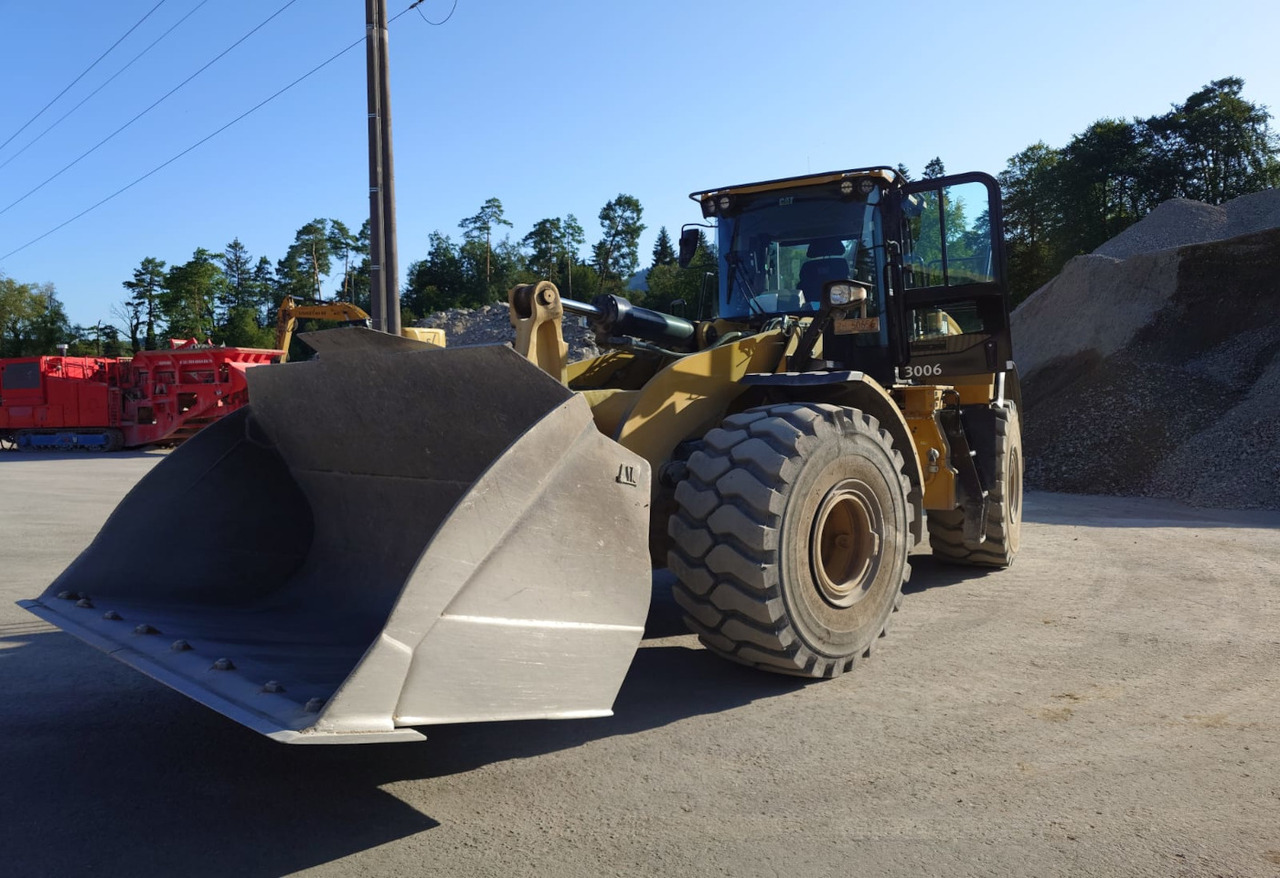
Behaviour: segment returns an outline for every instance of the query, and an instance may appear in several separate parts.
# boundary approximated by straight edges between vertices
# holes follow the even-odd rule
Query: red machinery
[[[87,449],[113,451],[121,448],[180,442],[215,420],[247,404],[246,369],[279,359],[281,350],[202,346],[193,339],[164,350],[140,352],[131,359],[55,356],[0,359],[0,437],[22,449]]]

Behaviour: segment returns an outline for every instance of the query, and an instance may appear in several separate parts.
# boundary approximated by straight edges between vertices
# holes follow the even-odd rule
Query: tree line
[[[1270,111],[1243,98],[1244,80],[1230,76],[1210,83],[1164,114],[1147,118],[1098,120],[1059,149],[1038,141],[1009,159],[1001,174],[1010,284],[1015,303],[1057,274],[1068,258],[1092,251],[1170,198],[1181,197],[1215,204],[1280,184],[1280,146],[1270,129]],[[165,346],[169,338],[199,338],[230,345],[272,347],[276,307],[285,295],[298,300],[339,299],[369,310],[369,234],[367,221],[356,231],[337,219],[316,218],[299,228],[282,258],[253,257],[237,237],[219,251],[197,247],[189,261],[172,265],[147,256],[123,283],[125,297],[111,308],[113,323],[72,326],[52,284],[24,284],[0,275],[0,357],[54,352],[58,344],[68,343],[70,353],[116,355]],[[669,233],[661,228],[649,260],[640,260],[643,208],[636,197],[621,193],[600,209],[598,237],[588,246],[587,232],[574,214],[540,219],[521,237],[513,237],[499,197],[488,198],[475,214],[458,221],[458,240],[437,230],[428,235],[425,255],[408,264],[401,291],[404,324],[449,308],[473,308],[504,300],[510,286],[545,279],[554,281],[566,297],[587,300],[602,292],[620,293],[647,307],[698,317],[718,270],[715,251],[704,236],[692,265],[680,269]],[[946,173],[940,157],[925,166],[926,179]],[[643,268],[646,282],[638,289],[628,289],[628,282]]]
[[[1057,274],[1070,257],[1091,252],[1167,200],[1179,197],[1215,204],[1280,185],[1280,152],[1267,109],[1243,98],[1244,81],[1236,76],[1210,82],[1162,115],[1129,119],[1099,119],[1058,149],[1039,141],[1010,158],[999,178],[1002,186],[1011,291],[1016,304]]]
[[[338,219],[316,218],[298,229],[284,256],[273,263],[267,256],[253,256],[237,237],[219,251],[199,247],[186,262],[170,265],[156,257],[146,256],[122,284],[126,295],[111,307],[112,323],[89,326],[71,324],[51,284],[23,284],[0,275],[0,357],[54,353],[58,344],[67,344],[70,354],[116,356],[167,346],[169,338],[196,338],[234,346],[273,347],[277,307],[286,295],[299,302],[342,300],[370,311],[369,222],[356,231]],[[513,238],[499,197],[488,198],[475,214],[460,220],[458,241],[437,230],[428,236],[426,255],[409,263],[401,291],[402,319],[406,326],[432,313],[453,308],[474,308],[504,300],[510,286],[546,279],[556,282],[565,296],[589,300],[602,292],[625,293],[636,302],[667,309],[681,298],[692,304],[716,270],[715,252],[704,238],[694,265],[680,269],[668,230],[661,228],[649,262],[643,265],[639,252],[643,209],[636,197],[622,193],[601,208],[599,237],[588,248],[586,231],[574,215],[540,219],[524,236]],[[627,284],[641,268],[647,269],[648,290],[627,290]]]

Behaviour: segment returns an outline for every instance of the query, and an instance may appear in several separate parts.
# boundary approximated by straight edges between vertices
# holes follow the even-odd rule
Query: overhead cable
[[[20,149],[0,164],[0,170],[5,167],[46,135],[124,72],[208,2],[208,0],[201,0],[198,4],[133,58],[79,102]]]
[[[222,58],[295,3],[298,0],[287,0],[287,2],[264,20],[152,104],[68,164],[23,195],[0,210],[1,216],[57,178],[125,130]]]
[[[419,7],[421,0],[417,3],[414,3],[409,9],[417,9],[419,15],[423,21],[432,26],[441,26],[448,22],[452,17],[457,7],[457,0],[453,0],[453,3],[449,12],[444,19],[437,21],[432,21],[428,19]]]
[[[366,41],[366,36],[361,37],[262,101],[164,162],[75,215],[22,245],[0,256],[0,260],[7,259],[46,238],[112,200],[147,179],[276,99]],[[388,24],[394,22],[414,7],[410,6],[388,20]]]
[[[60,98],[86,75],[138,27],[167,0],[160,0],[105,51],[77,76],[39,111],[3,142],[0,146],[1,150],[45,112]]]

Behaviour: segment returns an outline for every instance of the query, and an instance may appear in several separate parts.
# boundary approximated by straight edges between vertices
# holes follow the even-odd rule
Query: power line
[[[74,216],[0,257],[0,261],[7,259],[46,238],[117,197],[155,174],[260,109],[364,42],[366,38],[362,36],[355,41],[262,101],[164,162]],[[418,4],[414,4],[387,20],[390,25]]]
[[[164,162],[67,220],[21,246],[5,254],[0,259],[6,259],[25,249],[89,213],[142,182],[169,165],[191,152],[206,142],[242,120],[364,42],[363,36],[345,48],[264,100]]]
[[[438,21],[432,21],[427,18],[420,8],[417,8],[420,4],[423,0],[418,0],[420,1],[409,8],[416,8],[423,21],[432,26],[441,26],[448,22],[452,17],[457,7],[457,0],[453,0],[453,3],[449,12],[444,19]]]
[[[138,27],[167,0],[160,0],[150,10],[104,52],[85,69],[39,111],[0,145],[0,151],[46,111],[60,98],[86,75]]]
[[[198,76],[295,3],[298,0],[288,0],[285,4],[232,44],[156,101],[64,167],[7,206],[0,210],[1,216],[57,178],[118,135]]]
[[[4,168],[51,131],[145,55],[155,46],[206,4],[209,0],[202,0],[197,5],[110,77],[28,143],[7,159],[0,164],[0,169]]]

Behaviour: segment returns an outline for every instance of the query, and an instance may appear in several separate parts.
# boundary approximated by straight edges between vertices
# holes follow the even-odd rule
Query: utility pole
[[[369,145],[371,303],[370,312],[374,329],[398,335],[401,330],[393,164],[388,53],[386,0],[366,0],[367,35],[366,42]]]

